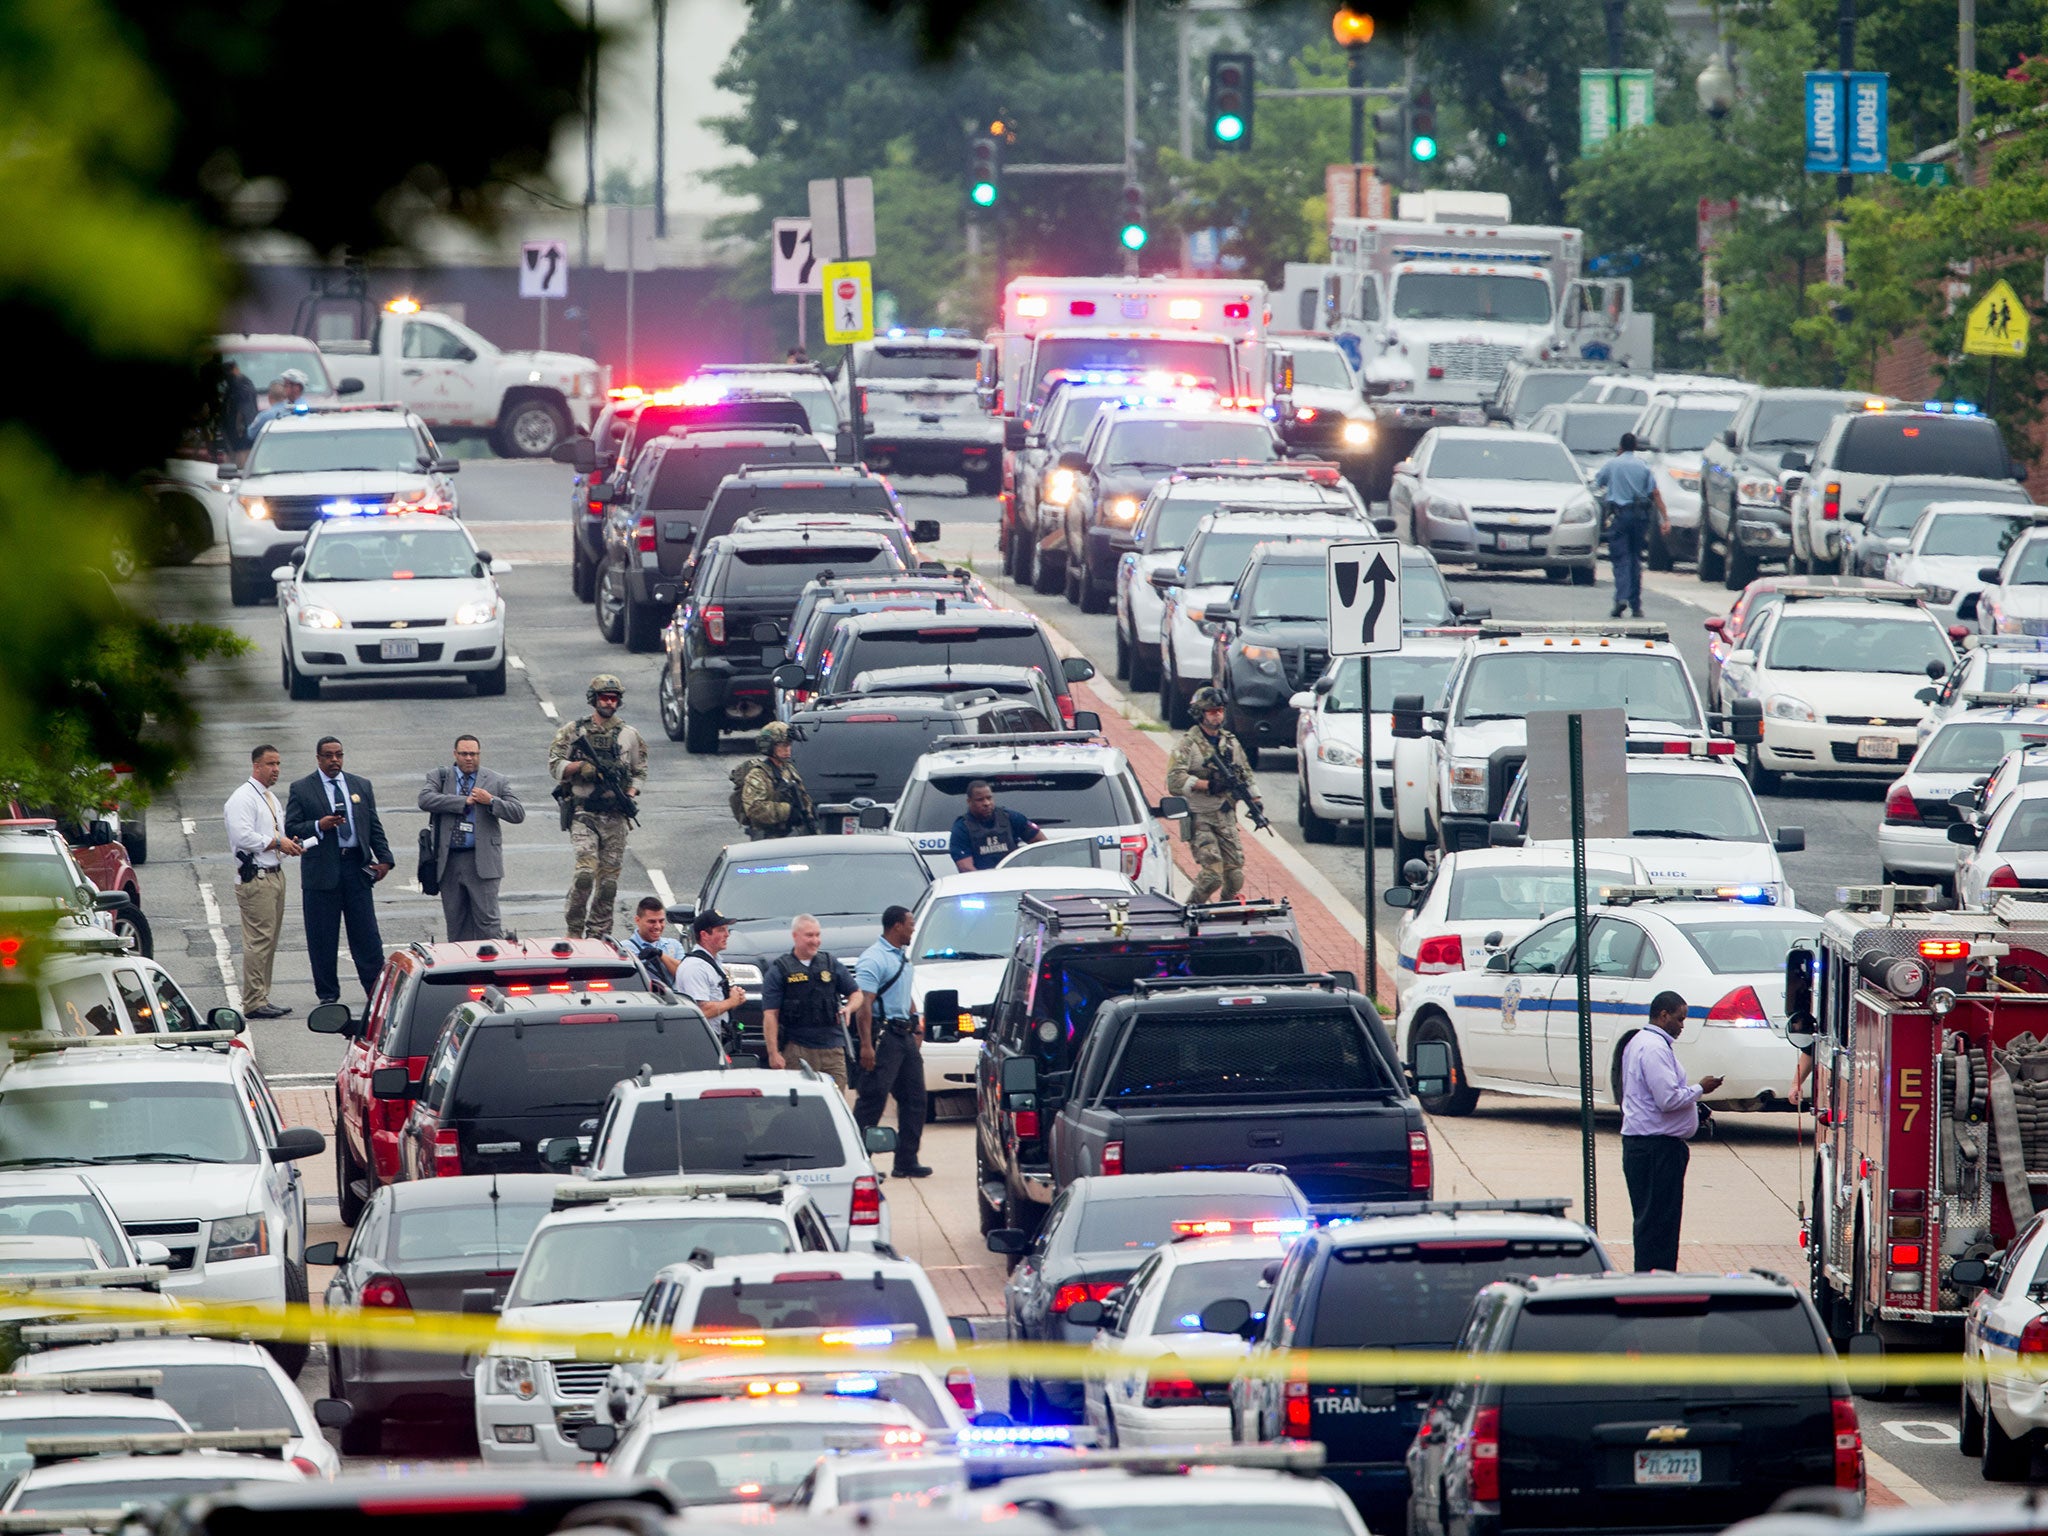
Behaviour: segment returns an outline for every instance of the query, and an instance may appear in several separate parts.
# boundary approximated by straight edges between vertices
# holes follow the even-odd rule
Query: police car
[[[1676,1049],[1689,1080],[1713,1074],[1725,1079],[1711,1103],[1733,1109],[1785,1107],[1798,1053],[1771,1025],[1784,1014],[1784,957],[1793,944],[1818,934],[1819,918],[1769,903],[1768,894],[1752,889],[1653,885],[1604,889],[1589,910],[1588,946],[1596,1103],[1614,1105],[1613,1071],[1622,1034],[1647,1022],[1650,1001],[1659,991],[1674,990],[1687,998],[1691,1023]],[[1580,1087],[1574,917],[1570,912],[1541,924],[1514,945],[1494,952],[1481,969],[1419,979],[1401,1001],[1396,1035],[1405,1059],[1413,1060],[1416,1043],[1435,1039],[1451,1045],[1457,1070],[1449,1093],[1422,1099],[1431,1114],[1470,1114],[1483,1091],[1577,1100]]]
[[[37,1436],[28,1443],[39,1463],[15,1481],[0,1509],[9,1530],[31,1529],[31,1517],[48,1518],[48,1529],[100,1528],[89,1512],[126,1511],[168,1505],[253,1483],[304,1483],[307,1473],[275,1458],[282,1434],[169,1432],[165,1433]]]
[[[0,959],[5,959],[9,942],[18,946],[12,953],[18,959],[24,946],[33,945],[39,962],[32,971],[18,965],[0,969],[0,987],[34,986],[40,1032],[78,1037],[151,1035],[207,1029],[234,1030],[240,1026],[240,1015],[229,1007],[202,1011],[161,964],[133,952],[131,940],[84,916],[64,914],[30,933],[0,935]]]
[[[1983,1367],[1984,1376],[1965,1375],[1961,1386],[1959,1451],[1979,1458],[1985,1478],[1996,1481],[2028,1481],[2034,1450],[2048,1438],[2048,1390],[2037,1373],[2019,1368],[2048,1348],[2048,1219],[2038,1215],[1986,1267],[1982,1289],[1969,1304],[1962,1323],[1964,1360]]]
[[[1804,850],[1804,829],[1792,826],[1767,829],[1751,788],[1733,762],[1734,743],[1723,738],[1696,742],[1630,737],[1625,758],[1630,836],[1587,838],[1588,854],[1639,860],[1652,884],[1739,885],[1756,890],[1761,898],[1787,907],[1796,903],[1779,854]],[[1509,791],[1499,819],[1526,835],[1531,827],[1533,787],[1525,764]],[[1530,844],[1547,847],[1558,857],[1569,858],[1569,820],[1553,817],[1547,836]]]
[[[1310,690],[1295,694],[1288,702],[1296,711],[1297,821],[1307,842],[1335,842],[1339,825],[1364,824],[1361,699],[1364,671],[1362,657],[1333,658]],[[1466,639],[1477,633],[1476,627],[1430,628],[1404,634],[1401,651],[1372,659],[1373,817],[1384,821],[1392,814],[1394,741],[1389,703],[1396,696],[1418,694],[1430,708],[1438,707]]]
[[[1886,579],[1919,589],[1928,607],[1945,623],[1974,619],[1984,584],[1983,568],[1999,564],[2012,544],[2036,527],[2042,515],[2034,508],[2005,501],[1978,501],[1959,499],[1928,503],[1913,527],[1905,547],[1886,556]]]
[[[1170,1531],[1182,1536],[1240,1536],[1243,1532],[1279,1528],[1305,1536],[1367,1536],[1367,1527],[1345,1492],[1320,1475],[1326,1456],[1321,1444],[1212,1446],[1164,1451],[1133,1449],[978,1458],[969,1469],[970,1488],[952,1496],[951,1507],[957,1515],[984,1523],[997,1519],[1001,1510],[1019,1507],[1041,1510],[1065,1530],[1090,1530],[1106,1536],[1141,1536]]]
[[[1955,802],[1957,795],[1969,796],[2013,751],[2048,742],[2048,697],[1966,692],[1955,697],[1958,712],[1945,715],[1921,743],[1904,775],[1888,787],[1877,838],[1882,884],[1953,883],[1959,852],[1949,830],[1963,819]]]
[[[566,1332],[625,1334],[640,1311],[651,1279],[679,1253],[800,1255],[800,1263],[831,1252],[831,1238],[794,1189],[769,1196],[770,1176],[754,1176],[760,1192],[734,1190],[738,1181],[714,1177],[635,1181],[569,1181],[557,1193],[555,1211],[539,1223],[528,1243],[499,1316],[506,1327]],[[476,1435],[485,1462],[512,1465],[567,1464],[589,1459],[575,1439],[577,1429],[591,1422],[611,1367],[602,1359],[580,1360],[567,1347],[542,1353],[529,1344],[495,1345],[475,1366]]]
[[[1970,695],[2022,695],[2048,701],[2048,636],[1970,636],[1964,638],[1958,662],[1945,679],[1930,685],[1927,713],[1918,730],[1923,743],[1940,722],[1960,711],[1979,706],[1985,701],[1970,699]]]
[[[1385,905],[1402,910],[1395,937],[1398,959],[1392,976],[1398,1001],[1422,978],[1480,967],[1491,953],[1516,941],[1546,917],[1571,908],[1574,897],[1574,875],[1568,851],[1562,854],[1551,844],[1531,847],[1480,849],[1442,855],[1433,865],[1413,860],[1402,872],[1403,883],[1382,893]],[[1606,886],[1652,883],[1643,865],[1634,858],[1589,858],[1586,874],[1590,893]]]
[[[37,1463],[24,1446],[29,1438],[122,1434],[181,1434],[192,1428],[172,1406],[149,1396],[162,1381],[160,1372],[88,1372],[43,1376],[30,1383],[7,1377],[8,1390],[0,1398],[0,1483],[11,1483]]]
[[[644,1415],[625,1433],[608,1460],[609,1476],[661,1477],[684,1506],[779,1504],[792,1495],[820,1457],[830,1451],[922,1447],[926,1428],[907,1407],[873,1398],[810,1393],[778,1394],[769,1394],[679,1401]]]
[[[1960,907],[1983,909],[1997,896],[2010,892],[2048,890],[2048,782],[2022,783],[1992,802],[1980,822],[1960,824],[1950,834],[1965,846],[1954,875],[1955,898]]]
[[[1091,835],[1101,849],[1119,848],[1127,861],[1123,871],[1143,890],[1167,894],[1172,860],[1167,834],[1123,752],[1088,732],[1050,732],[938,738],[914,766],[887,826],[911,839],[935,875],[958,873],[949,849],[953,822],[965,812],[968,786],[977,779],[990,782],[998,808],[1019,813],[1040,827],[1049,838]]]

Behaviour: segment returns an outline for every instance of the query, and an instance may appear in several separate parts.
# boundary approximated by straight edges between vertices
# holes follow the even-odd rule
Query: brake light
[[[699,1099],[762,1098],[764,1093],[758,1088],[712,1088],[703,1090],[698,1095]]]
[[[1440,365],[1430,365],[1427,370],[1427,376],[1431,379],[1442,379],[1445,375],[1445,369]]]
[[[707,637],[712,644],[721,645],[726,644],[726,632],[725,615],[721,605],[710,605],[703,611]]]
[[[1436,974],[1464,970],[1461,936],[1455,934],[1433,935],[1422,940],[1417,952],[1416,967],[1418,974]]]
[[[1919,1244],[1904,1243],[1891,1245],[1890,1259],[1893,1266],[1904,1269],[1916,1269],[1921,1263],[1922,1250]]]
[[[1423,1131],[1410,1131],[1409,1136],[1409,1162],[1411,1190],[1426,1194],[1431,1189],[1433,1178],[1431,1147],[1427,1133]]]
[[[980,1412],[980,1407],[973,1372],[965,1367],[954,1367],[947,1372],[946,1381],[947,1389],[963,1412],[971,1416]]]
[[[1247,302],[1230,302],[1223,305],[1223,315],[1226,320],[1245,320],[1249,318],[1250,308]]]
[[[1470,1469],[1469,1482],[1470,1497],[1474,1502],[1495,1503],[1500,1500],[1500,1483],[1499,1408],[1487,1405],[1476,1410],[1469,1440]],[[1840,1453],[1837,1449],[1837,1467],[1839,1476]]]
[[[1106,1142],[1102,1150],[1100,1172],[1103,1176],[1120,1175],[1124,1172],[1123,1164],[1124,1144],[1120,1140]]]
[[[643,516],[635,526],[633,538],[636,551],[643,554],[655,552],[657,547],[657,535],[655,519],[651,516]]]
[[[1066,694],[1056,695],[1056,700],[1064,728],[1072,729],[1075,717],[1075,706],[1071,697]]]
[[[1310,1387],[1306,1381],[1288,1381],[1284,1387],[1283,1420],[1281,1435],[1283,1439],[1306,1440],[1311,1438],[1311,1407],[1309,1397]]]
[[[1884,815],[1887,822],[1918,822],[1922,819],[1915,800],[1906,784],[1902,780],[1890,787],[1884,803]]]
[[[594,518],[601,518],[606,514],[607,504],[592,500],[587,503],[587,513]]]
[[[1034,1140],[1040,1135],[1039,1112],[1035,1110],[1018,1110],[1013,1113],[1013,1123],[1016,1136],[1020,1140]]]
[[[1838,520],[1840,515],[1840,497],[1841,487],[1839,482],[1828,482],[1824,488],[1824,497],[1822,515],[1824,520]]]
[[[1066,1282],[1057,1287],[1053,1299],[1051,1309],[1055,1314],[1063,1314],[1071,1307],[1085,1300],[1104,1301],[1124,1284],[1121,1280],[1106,1281]]]
[[[1834,1485],[1840,1490],[1863,1492],[1865,1485],[1864,1449],[1857,1413],[1852,1399],[1838,1395],[1832,1399],[1834,1438]]]
[[[873,1174],[857,1177],[853,1185],[850,1216],[850,1225],[876,1226],[880,1224],[882,1200],[878,1179]]]
[[[1968,940],[1952,939],[1925,939],[1918,942],[1918,952],[1923,958],[1940,961],[1952,961],[1969,958],[1971,952],[1971,946]]]
[[[1744,1028],[1764,1028],[1769,1024],[1759,997],[1752,986],[1745,985],[1728,992],[1709,1010],[1704,1023],[1708,1026],[1718,1026]]]
[[[1148,1408],[1200,1405],[1204,1403],[1203,1388],[1191,1379],[1147,1376],[1142,1403]]]
[[[2012,867],[2008,865],[2002,865],[1992,873],[1987,882],[1987,887],[1991,889],[2020,889],[2020,883]]]
[[[1121,836],[1121,872],[1127,878],[1135,881],[1140,877],[1149,840],[1144,834]]]
[[[365,1307],[378,1308],[411,1309],[411,1304],[407,1293],[400,1279],[390,1276],[379,1276],[365,1285],[360,1298],[360,1304]]]
[[[318,1464],[303,1456],[294,1456],[289,1459],[291,1465],[305,1477],[312,1479],[321,1479],[327,1476]]]
[[[1250,1221],[1221,1218],[1174,1220],[1171,1229],[1176,1237],[1205,1237],[1247,1233],[1255,1235],[1300,1235],[1308,1230],[1309,1222],[1304,1218],[1264,1218]]]
[[[429,1177],[454,1177],[462,1174],[458,1132],[454,1128],[432,1127],[425,1133],[430,1155]]]
[[[2020,1355],[2048,1353],[2048,1316],[2036,1316],[2028,1321],[2021,1334],[2017,1350]]]

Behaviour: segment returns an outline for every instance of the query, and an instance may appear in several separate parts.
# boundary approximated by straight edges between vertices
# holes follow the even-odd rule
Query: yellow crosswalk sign
[[[821,272],[823,291],[826,338],[829,345],[838,345],[873,340],[873,304],[870,265],[865,261],[826,263]]]
[[[1963,351],[1972,356],[2022,358],[2027,351],[2030,325],[2027,311],[2010,285],[2001,279],[1973,306],[1967,318]]]

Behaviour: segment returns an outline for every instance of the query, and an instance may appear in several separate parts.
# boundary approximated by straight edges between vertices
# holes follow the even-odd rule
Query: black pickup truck
[[[1006,1064],[1004,1091],[1036,1093],[1040,1115],[1050,1115],[1050,1170],[1055,1191],[1081,1176],[1189,1170],[1282,1169],[1319,1206],[1429,1197],[1433,1181],[1425,1119],[1376,1009],[1343,978],[1295,975],[1136,982],[1133,995],[1102,1007],[1069,1072],[1038,1074],[1035,1061]],[[1444,1066],[1418,1063],[1420,1071],[1441,1073]]]

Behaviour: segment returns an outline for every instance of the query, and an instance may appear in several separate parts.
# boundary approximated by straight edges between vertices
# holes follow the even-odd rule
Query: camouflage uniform
[[[558,782],[569,782],[573,815],[569,828],[574,858],[574,872],[567,899],[564,930],[571,937],[608,937],[612,930],[617,887],[625,852],[630,806],[618,808],[595,779],[575,776],[582,763],[568,756],[579,736],[601,762],[616,761],[630,783],[637,786],[646,776],[648,747],[638,731],[616,718],[605,721],[593,711],[589,716],[565,722],[554,737],[549,754],[549,775]]]
[[[795,767],[764,756],[749,760],[741,784],[741,821],[750,839],[772,839],[816,831],[815,806]]]
[[[1184,830],[1201,870],[1189,899],[1194,902],[1234,898],[1242,891],[1244,862],[1235,802],[1227,796],[1197,791],[1190,786],[1190,779],[1208,780],[1210,755],[1219,755],[1242,775],[1247,783],[1254,783],[1252,768],[1237,738],[1226,729],[1211,739],[1197,722],[1178,742],[1171,757],[1166,780],[1167,794],[1185,797],[1190,811]]]

